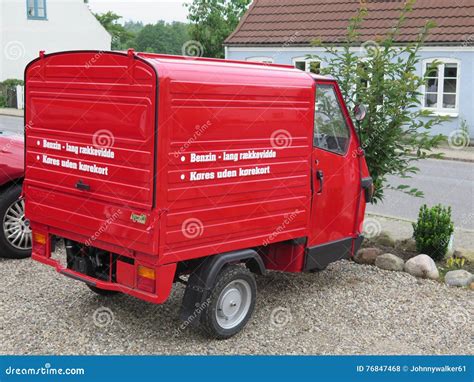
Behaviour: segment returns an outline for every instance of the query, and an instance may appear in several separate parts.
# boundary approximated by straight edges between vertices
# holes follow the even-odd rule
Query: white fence
[[[17,109],[24,109],[24,86],[21,85],[17,85],[16,88],[16,95],[17,105]]]

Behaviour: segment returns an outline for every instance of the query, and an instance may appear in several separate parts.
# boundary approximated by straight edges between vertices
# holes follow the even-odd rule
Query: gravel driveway
[[[474,354],[474,332],[470,320],[474,311],[473,291],[449,288],[437,282],[416,279],[407,274],[386,271],[345,261],[333,264],[325,271],[314,274],[295,274],[270,273],[258,279],[258,302],[253,318],[244,331],[228,341],[209,341],[190,329],[181,330],[177,315],[184,288],[177,284],[167,304],[156,306],[128,296],[98,297],[81,283],[59,275],[51,268],[29,260],[0,260],[0,275],[2,282],[0,297],[0,351],[4,354],[244,354]]]

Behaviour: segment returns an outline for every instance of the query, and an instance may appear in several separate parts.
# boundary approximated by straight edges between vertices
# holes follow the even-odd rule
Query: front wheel
[[[20,198],[22,186],[19,184],[14,184],[0,192],[0,217],[3,225],[0,231],[0,257],[19,259],[31,256],[32,240],[32,235],[28,220],[25,216],[25,205],[24,200]]]
[[[201,322],[204,329],[209,336],[219,339],[226,339],[238,333],[248,322],[254,310],[256,298],[256,283],[253,274],[247,269],[238,265],[231,265],[225,267],[218,275],[215,283],[201,317]]]

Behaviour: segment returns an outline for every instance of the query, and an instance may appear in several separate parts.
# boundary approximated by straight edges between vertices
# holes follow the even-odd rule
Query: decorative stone
[[[395,248],[405,252],[416,252],[416,243],[414,239],[412,238],[406,238],[408,239],[398,240],[396,241]]]
[[[445,276],[445,283],[450,286],[465,287],[469,286],[473,281],[474,283],[474,275],[469,272],[465,270],[459,269],[461,270],[456,270],[447,272]]]
[[[372,248],[364,248],[359,250],[354,257],[354,261],[360,264],[365,264],[372,265],[375,263],[375,259],[380,255],[383,253],[380,249],[374,247],[374,248],[370,247]]]
[[[474,251],[461,248],[457,248],[457,250],[453,252],[453,257],[458,258],[463,258],[470,262],[474,262]]]
[[[372,241],[379,245],[387,247],[394,247],[395,245],[395,241],[388,232],[384,231],[382,231],[379,235],[373,238],[372,237]]]
[[[410,259],[406,262],[404,266],[404,270],[408,273],[416,277],[426,278],[435,280],[439,278],[439,273],[435,263],[432,258],[425,254],[421,254]]]
[[[400,258],[399,257],[389,253],[386,253],[379,256],[375,259],[375,265],[380,268],[385,270],[396,271],[403,271],[404,267],[404,261]]]

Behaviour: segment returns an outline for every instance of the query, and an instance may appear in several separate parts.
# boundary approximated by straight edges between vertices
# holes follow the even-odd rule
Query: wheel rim
[[[250,284],[245,280],[241,279],[237,279],[228,284],[222,291],[219,296],[216,306],[216,320],[219,325],[220,326],[225,329],[231,329],[239,325],[245,318],[249,311],[251,303],[252,295]]]
[[[3,221],[3,229],[5,238],[12,247],[19,250],[30,250],[32,243],[32,236],[29,221],[25,216],[24,211],[24,199],[19,199],[12,203],[5,213]]]

